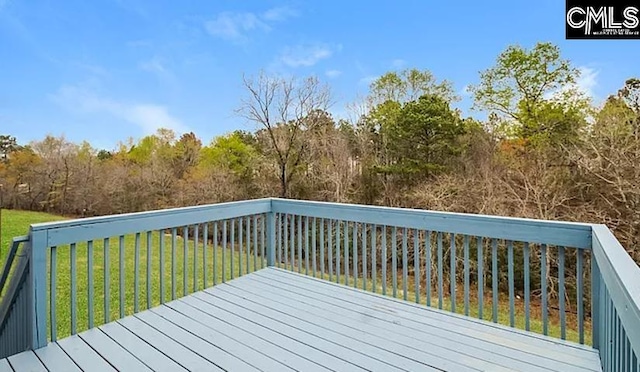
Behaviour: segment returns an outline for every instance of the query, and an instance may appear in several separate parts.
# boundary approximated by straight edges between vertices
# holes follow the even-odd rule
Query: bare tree
[[[293,78],[270,77],[263,72],[256,78],[243,77],[243,82],[248,94],[242,101],[241,105],[237,110],[237,114],[244,118],[261,126],[266,132],[269,148],[268,152],[278,165],[279,177],[282,197],[290,197],[290,187],[291,181],[307,150],[308,141],[304,138],[306,133],[314,128],[321,122],[321,116],[317,113],[326,111],[330,105],[330,94],[329,87],[321,82],[315,77],[310,77],[300,80]]]

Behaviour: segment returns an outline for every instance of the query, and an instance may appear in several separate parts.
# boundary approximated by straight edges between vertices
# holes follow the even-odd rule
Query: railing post
[[[592,336],[592,347],[598,350],[600,349],[599,341],[601,321],[600,318],[600,308],[601,298],[600,287],[601,275],[595,256],[592,251],[591,258],[591,314]]]
[[[275,214],[272,210],[266,214],[267,216],[267,266],[275,266],[276,242],[276,221]]]
[[[29,272],[28,281],[29,287],[28,310],[28,329],[26,331],[29,337],[31,348],[35,349],[43,347],[47,344],[46,306],[47,280],[46,282],[47,268],[46,262],[47,254],[47,230],[42,231],[30,231],[29,238],[30,249]]]

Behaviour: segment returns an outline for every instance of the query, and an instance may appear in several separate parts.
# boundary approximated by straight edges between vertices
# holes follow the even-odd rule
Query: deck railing
[[[267,266],[276,266],[362,289],[542,334],[560,339],[589,344],[600,351],[604,371],[640,371],[640,270],[604,225],[548,221],[403,209],[277,199],[246,201],[33,225],[24,245],[22,257],[0,273],[0,294],[8,276],[12,280],[0,303],[0,341],[17,346],[0,350],[4,355],[26,349],[42,347],[48,342],[140,311]],[[15,318],[21,305],[23,315]]]

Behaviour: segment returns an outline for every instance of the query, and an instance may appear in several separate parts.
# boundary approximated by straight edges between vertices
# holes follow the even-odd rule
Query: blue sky
[[[207,144],[214,136],[237,129],[249,130],[256,128],[233,114],[243,96],[242,75],[255,75],[262,69],[272,73],[300,76],[317,75],[331,85],[335,101],[333,112],[338,117],[346,115],[345,105],[366,94],[369,81],[387,71],[400,68],[430,69],[438,79],[449,79],[464,98],[457,106],[469,114],[470,98],[464,95],[464,87],[478,82],[478,72],[491,66],[499,53],[512,43],[530,47],[540,40],[558,44],[567,58],[584,72],[579,85],[598,102],[619,88],[626,78],[640,75],[640,43],[636,41],[592,41],[564,39],[564,1],[540,0],[536,2],[488,1],[316,1],[229,1],[74,0],[56,1],[34,0],[0,0],[0,132],[15,135],[21,143],[43,138],[45,134],[64,135],[71,141],[87,140],[99,148],[113,148],[118,141],[153,133],[157,127],[170,127],[178,132],[193,131]]]

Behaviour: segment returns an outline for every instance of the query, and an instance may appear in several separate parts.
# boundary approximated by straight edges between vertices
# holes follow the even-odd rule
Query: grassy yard
[[[135,307],[134,272],[136,244],[136,235],[126,235],[122,241],[122,251],[120,247],[120,237],[110,237],[107,251],[102,238],[93,242],[93,313],[94,326],[105,323],[105,272],[109,274],[108,286],[109,296],[109,321],[121,317],[121,306],[124,315],[134,314]],[[212,243],[208,241],[206,269],[204,265],[202,230],[197,247],[191,238],[186,242],[178,235],[175,242],[175,297],[178,298],[214,284],[213,272],[217,282],[221,282],[223,267],[225,272],[225,279],[231,279],[231,265],[238,276],[241,260],[243,273],[247,273],[247,261],[252,272],[255,264],[259,269],[264,263],[261,258],[254,262],[253,253],[247,258],[246,249],[241,257],[237,250],[217,248],[215,270],[214,268]],[[172,246],[173,238],[168,230],[161,238],[159,231],[154,231],[149,242],[152,254],[148,262],[147,254],[147,233],[141,233],[139,242],[138,303],[140,310],[160,304],[160,287],[162,282],[165,302],[173,298],[172,265]],[[71,332],[72,323],[71,300],[71,246],[56,247],[56,269],[55,304],[57,324],[57,338],[68,336]],[[88,247],[86,242],[76,245],[76,252],[76,330],[81,331],[89,328],[89,310]],[[31,223],[61,220],[61,217],[41,213],[3,210],[2,251],[0,258],[3,264],[12,237],[26,234]],[[541,334],[543,325],[539,303],[531,301],[530,330]],[[498,305],[498,323],[509,325],[509,303],[501,293]],[[567,314],[567,339],[578,342],[577,321],[575,314]],[[561,336],[558,312],[549,312],[549,335],[556,337]],[[516,301],[515,324],[517,328],[525,329],[525,315],[523,301]],[[485,288],[485,298],[483,302],[483,319],[492,320],[491,292]],[[473,285],[471,289],[469,316],[478,317],[478,298],[473,295],[477,289]],[[456,312],[464,314],[464,307],[461,288],[457,288]],[[123,302],[120,301],[120,268],[122,262],[124,285]],[[591,340],[590,323],[585,321],[585,341],[588,345]],[[413,283],[408,282],[407,300],[414,301]],[[163,239],[163,273],[160,275],[160,243]],[[438,307],[437,291],[432,293],[431,306]],[[397,297],[403,298],[401,277],[399,278]],[[443,309],[450,310],[450,298],[444,297]],[[426,301],[423,288],[419,301],[425,305]],[[381,281],[379,277],[376,293],[382,293]],[[108,253],[108,265],[105,271],[105,252]],[[387,285],[387,295],[392,295],[391,286]],[[372,290],[370,278],[366,290]],[[361,277],[357,287],[362,288]],[[348,285],[355,284],[352,277]],[[207,274],[206,283],[204,277],[205,269]],[[346,282],[342,276],[340,282]],[[150,262],[149,270],[146,263]]]

